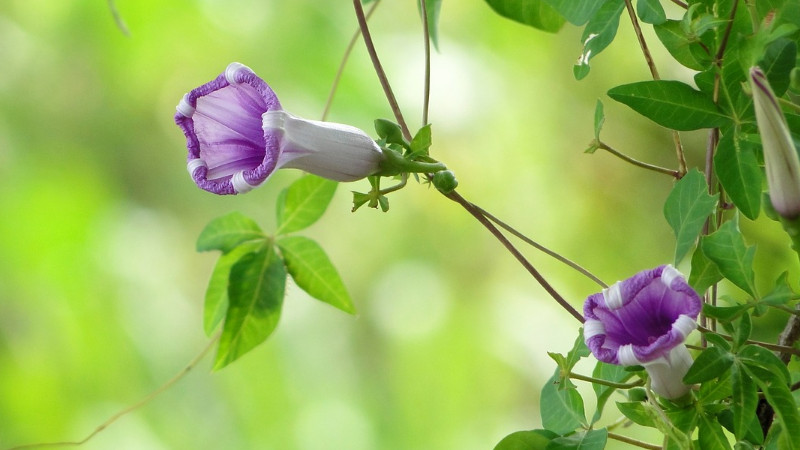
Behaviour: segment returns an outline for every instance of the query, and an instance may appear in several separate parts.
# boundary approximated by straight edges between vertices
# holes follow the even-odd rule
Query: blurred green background
[[[202,330],[202,298],[216,255],[195,253],[194,242],[205,222],[235,209],[256,218],[266,231],[274,227],[274,203],[278,192],[300,174],[282,170],[268,184],[245,196],[216,197],[196,188],[185,171],[185,140],[172,120],[176,103],[187,91],[217,76],[233,60],[249,65],[273,87],[287,111],[318,119],[345,47],[356,27],[350,1],[182,0],[118,0],[117,7],[132,34],[122,35],[105,1],[3,0],[0,4],[0,446],[81,439],[112,414],[143,397],[182,369],[208,342]],[[391,195],[391,212],[350,211],[350,190],[367,190],[365,182],[341,186],[327,214],[307,233],[322,243],[350,290],[360,314],[354,318],[313,300],[290,284],[280,325],[267,342],[225,370],[210,374],[210,358],[152,403],[115,423],[83,447],[93,449],[488,449],[513,430],[539,428],[539,389],[555,368],[546,351],[567,352],[577,335],[578,323],[554,303],[492,237],[460,208],[422,184]],[[456,171],[463,195],[609,282],[672,260],[673,237],[660,212],[673,181],[628,165],[606,154],[582,154],[591,137],[594,103],[611,86],[650,77],[625,19],[618,40],[593,62],[592,74],[579,84],[572,76],[572,65],[580,53],[580,30],[567,25],[559,35],[548,35],[500,18],[481,0],[443,1],[439,52],[433,56],[433,154]],[[371,22],[377,46],[411,128],[420,127],[423,77],[421,25],[414,2],[385,0]],[[348,123],[372,132],[374,118],[392,117],[360,41],[342,79],[329,120]],[[671,134],[606,99],[605,141],[632,156],[663,166],[675,167]],[[524,252],[566,298],[578,307],[597,287],[589,280],[527,247]],[[796,267],[776,226],[763,220],[741,225],[759,247],[756,263]],[[705,135],[684,134],[689,162],[702,163]],[[689,80],[692,74],[672,67],[650,34],[663,77]],[[774,340],[780,325],[771,317],[763,322],[758,337]],[[766,269],[760,283],[768,286],[779,272]],[[581,385],[591,412],[593,399],[588,386]],[[630,434],[648,440],[645,431]]]

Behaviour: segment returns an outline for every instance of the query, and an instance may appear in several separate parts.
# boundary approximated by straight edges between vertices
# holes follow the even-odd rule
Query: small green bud
[[[444,194],[448,194],[454,190],[455,190],[458,185],[458,182],[454,174],[451,170],[443,170],[435,173],[432,180],[435,187]]]

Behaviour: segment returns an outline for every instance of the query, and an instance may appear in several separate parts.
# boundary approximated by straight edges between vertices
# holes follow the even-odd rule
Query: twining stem
[[[360,28],[355,31],[348,44],[344,53],[335,77],[324,108],[322,116],[320,120],[325,121],[329,113],[335,94],[337,90],[347,62],[358,39],[361,35]],[[382,0],[375,0],[371,7],[366,13],[365,19],[368,21]]]
[[[481,213],[503,229],[507,231],[529,245],[563,263],[582,274],[596,283],[603,288],[607,288],[609,286],[586,269],[573,261],[553,251],[534,241],[490,213],[476,205],[474,206],[479,209]]]
[[[82,440],[78,441],[70,441],[52,442],[28,444],[12,447],[5,450],[15,450],[46,447],[56,447],[79,446],[87,442],[122,417],[144,406],[185,377],[205,356],[213,347],[215,343],[219,340],[221,334],[221,330],[207,344],[183,369],[169,380],[137,402],[123,409],[110,417]]]
[[[648,47],[640,26],[635,10],[632,4],[631,0],[625,0],[625,4],[639,44],[649,69],[654,80],[659,80],[660,76]],[[679,133],[673,129],[672,134],[679,165],[678,170],[678,178],[682,178],[687,172],[687,165],[684,152]]]
[[[361,4],[361,0],[353,0],[353,2],[360,30],[366,47],[374,68],[393,113],[406,139],[410,141],[412,137],[387,78],[384,70],[381,64],[369,30],[363,8]]]
[[[420,0],[420,4],[422,13],[422,19],[423,29],[425,62],[424,77],[424,93],[423,100],[422,123],[423,126],[428,124],[428,118],[430,94],[430,84],[431,80],[430,67],[431,58],[430,45],[430,39],[428,18],[427,9],[427,4],[426,0]]]
[[[780,352],[782,356],[784,354],[800,356],[800,350],[789,346],[784,345],[772,344],[770,343],[752,340],[745,340],[746,343],[760,346],[769,350]],[[702,333],[712,333],[713,331],[709,329],[702,326],[698,326],[698,330]],[[724,334],[716,333],[724,339],[729,341],[733,341],[732,337]],[[797,317],[796,315],[791,317]]]
[[[608,432],[608,438],[612,439],[632,445],[642,448],[653,450],[661,450],[662,448],[661,446],[648,443],[631,438],[611,432]]]
[[[605,150],[612,154],[629,163],[642,168],[669,175],[675,178],[680,178],[681,174],[679,171],[674,170],[654,165],[637,160],[626,155],[618,151],[604,143],[600,141],[595,143],[598,148]]]
[[[581,323],[584,321],[583,316],[558,293],[532,265],[494,225],[487,217],[482,214],[482,210],[462,197],[459,193],[453,191],[443,195],[459,204],[472,215],[491,233],[498,239],[501,243],[536,280],[557,303]]]
[[[571,372],[567,375],[572,379],[575,379],[588,382],[595,384],[603,385],[608,387],[620,389],[628,389],[642,386],[645,384],[643,380],[639,380],[635,382],[631,383],[619,383],[601,379],[585,376]]]
[[[549,295],[577,320],[582,323],[584,320],[582,315],[562,297],[488,218],[482,214],[482,210],[462,197],[458,192],[452,191],[444,196],[460,205],[475,218],[491,233],[498,239],[501,243],[535,279]],[[412,137],[406,125],[389,83],[379,59],[372,40],[360,0],[353,0],[354,7],[365,45],[385,94],[405,138],[410,141]]]

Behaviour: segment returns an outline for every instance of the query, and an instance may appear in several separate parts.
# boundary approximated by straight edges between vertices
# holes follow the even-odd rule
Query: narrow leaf
[[[633,376],[633,373],[626,371],[624,367],[619,365],[603,363],[602,361],[598,361],[592,374],[592,378],[600,379],[617,383],[625,382]],[[606,403],[610,397],[616,390],[615,388],[595,383],[592,386],[597,398],[596,405],[596,411],[592,418],[592,424],[596,423],[601,417]]]
[[[698,356],[683,379],[686,384],[691,384],[700,383],[711,380],[720,376],[732,365],[734,360],[733,355],[718,347],[708,347]]]
[[[427,12],[428,34],[435,48],[438,49],[438,26],[442,0],[425,0],[425,4]]]
[[[731,450],[731,446],[726,437],[721,426],[718,422],[715,417],[709,418],[706,414],[701,414],[698,426],[698,438],[699,448],[706,450]]]
[[[351,299],[337,271],[321,247],[314,241],[308,238],[299,236],[278,239],[277,244],[285,261],[289,273],[297,284],[301,288],[313,297],[351,314],[356,313]]]
[[[338,183],[333,181],[312,175],[306,175],[293,182],[286,190],[285,203],[279,203],[277,212],[278,226],[277,235],[286,234],[306,228],[318,220],[324,213],[333,197]]]
[[[695,70],[702,71],[709,68],[713,60],[712,55],[701,44],[698,40],[690,38],[682,26],[680,21],[672,20],[668,20],[660,24],[654,26],[654,30],[658,38],[675,60],[686,67]]]
[[[485,0],[494,11],[500,15],[522,24],[530,26],[546,32],[556,32],[560,29],[564,22],[564,18],[554,9],[543,0]]]
[[[732,336],[733,338],[733,351],[735,352],[741,347],[745,344],[750,335],[752,328],[752,322],[749,314],[745,311],[744,311]]]
[[[762,173],[757,160],[754,145],[740,138],[739,133],[726,133],[719,142],[718,149],[714,156],[714,168],[720,182],[735,204],[743,214],[751,220],[755,220],[759,216],[762,194]]]
[[[782,429],[783,435],[778,446],[779,449],[795,450],[800,449],[800,413],[798,413],[798,407],[791,392],[786,384],[774,382],[760,378],[757,371],[748,370],[749,373],[754,376],[755,381],[761,389],[768,402],[773,408],[778,418],[782,424]]]
[[[703,175],[696,168],[686,174],[675,186],[668,197],[664,207],[664,214],[668,223],[673,230],[676,237],[675,266],[680,262],[695,242],[708,216],[714,212],[718,195],[712,196],[708,194],[708,186]]]
[[[285,289],[286,274],[283,263],[278,257],[273,247],[268,246],[258,251],[245,255],[231,267],[230,282],[228,292],[229,306],[219,344],[214,366],[215,370],[221,369],[254,348],[268,338],[275,328],[279,320]]]
[[[738,440],[742,440],[748,431],[755,415],[758,401],[758,396],[756,384],[750,376],[746,373],[741,363],[733,364],[731,372],[732,390],[732,399],[731,403],[733,415],[733,422],[734,434]]]
[[[618,86],[608,91],[609,97],[630,107],[644,116],[665,127],[676,130],[685,131],[707,128],[715,128],[729,123],[729,118],[722,113],[709,95],[695,90],[682,82],[669,80],[652,80]]]
[[[205,294],[204,311],[204,330],[209,337],[219,323],[227,314],[228,306],[228,295],[229,279],[231,268],[241,257],[248,253],[256,251],[259,247],[263,245],[264,240],[242,244],[234,248],[229,252],[221,255],[218,260],[213,271]]]
[[[201,233],[196,244],[197,251],[221,250],[224,254],[243,242],[263,238],[264,234],[256,223],[251,219],[238,212],[233,212],[215,219],[208,223]]]
[[[597,99],[596,106],[594,116],[594,135],[596,142],[600,142],[600,133],[605,120],[604,111],[604,107],[600,99]]]
[[[787,385],[791,379],[790,375],[786,366],[774,353],[762,347],[755,345],[746,345],[737,353],[737,359],[741,361],[748,366],[748,369],[757,368],[765,369],[762,371],[750,371],[759,377],[763,382],[767,383]]]
[[[755,247],[747,247],[735,221],[727,221],[718,230],[703,239],[701,243],[703,253],[715,263],[724,277],[751,295],[757,297],[754,281],[753,260]]]
[[[619,25],[620,16],[624,8],[625,4],[623,0],[606,0],[592,17],[587,24],[582,35],[583,48],[582,53],[577,62],[573,68],[573,74],[577,80],[583,79],[590,71],[589,61],[603,50],[612,42],[616,35]]]

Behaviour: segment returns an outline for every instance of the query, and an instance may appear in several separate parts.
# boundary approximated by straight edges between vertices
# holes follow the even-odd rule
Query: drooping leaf
[[[656,25],[664,23],[667,19],[666,14],[659,0],[637,0],[636,6],[637,14],[643,22]]]
[[[695,70],[702,71],[708,69],[711,65],[713,61],[713,57],[703,45],[699,39],[690,38],[682,25],[681,21],[673,20],[668,20],[660,24],[654,25],[654,30],[658,38],[675,60],[686,67]]]
[[[214,369],[218,370],[231,363],[267,339],[277,325],[280,316],[285,290],[286,272],[283,264],[272,246],[265,246],[259,251],[246,254],[235,263],[231,269],[228,293],[229,305],[215,360]]]
[[[691,262],[691,270],[689,279],[689,283],[695,290],[698,294],[702,295],[709,287],[723,279],[722,275],[717,268],[715,264],[711,261],[703,254],[701,246],[698,246],[695,250]]]
[[[598,9],[602,6],[602,2],[594,0],[544,0],[568,21],[574,25],[579,26],[584,25],[588,20],[594,16]]]
[[[564,22],[564,18],[554,9],[543,0],[485,0],[494,11],[502,16],[523,24],[548,32],[556,32],[560,29]]]
[[[719,127],[729,122],[729,118],[722,113],[709,95],[695,90],[682,82],[669,80],[654,80],[633,83],[615,87],[608,91],[609,97],[630,107],[644,116],[665,127],[676,130],[685,131]]]
[[[701,414],[699,418],[698,429],[698,440],[699,448],[706,450],[731,450],[730,444],[725,436],[722,426],[719,424],[715,417],[709,417],[705,414]]]
[[[734,361],[733,355],[717,346],[706,348],[696,359],[683,379],[684,383],[689,384],[701,383],[721,376],[724,372],[730,368]]]
[[[605,363],[599,360],[592,374],[593,378],[619,383],[625,382],[633,376],[633,373],[626,371],[624,367],[619,365]],[[596,411],[592,418],[592,424],[596,423],[601,417],[606,403],[610,397],[616,390],[616,388],[594,383],[592,386],[597,398],[596,407]]]
[[[335,268],[321,247],[314,241],[308,238],[300,236],[293,236],[280,239],[277,242],[289,273],[297,284],[301,288],[313,297],[351,314],[355,314],[355,308],[345,286]]]
[[[736,133],[725,133],[720,141],[714,157],[714,168],[720,182],[734,203],[745,216],[752,220],[756,219],[760,212],[762,193],[762,173],[756,155],[754,145],[743,139]]]
[[[527,431],[518,431],[510,434],[503,438],[494,448],[494,450],[545,450],[548,443],[559,435],[547,430],[531,430]]]
[[[313,224],[323,215],[333,197],[338,183],[334,181],[311,175],[304,175],[289,186],[286,190],[285,203],[279,203],[277,212],[278,226],[277,235],[289,233],[303,229]]]
[[[542,425],[547,429],[561,435],[573,431],[586,424],[583,399],[574,387],[559,389],[560,370],[556,370],[555,374],[548,380],[543,389],[540,398],[540,412],[542,420]]]
[[[738,440],[742,440],[747,433],[753,420],[758,402],[758,396],[756,384],[750,376],[746,373],[742,364],[739,362],[733,365],[731,370],[732,396],[731,406],[732,406],[734,434]]]
[[[747,247],[735,221],[727,221],[718,230],[702,239],[701,243],[703,253],[716,264],[723,276],[752,296],[757,298],[754,280],[753,261],[755,247]]]
[[[590,59],[594,57],[606,48],[614,40],[619,24],[620,16],[624,8],[624,0],[606,0],[591,18],[584,29],[582,37],[583,46],[582,53],[577,62],[573,67],[573,74],[577,80],[583,79],[589,72],[590,68],[589,63]]]
[[[606,428],[601,429],[583,430],[576,433],[566,436],[559,437],[552,440],[547,447],[548,450],[603,450],[606,445],[608,437],[608,432]]]
[[[215,219],[208,223],[201,233],[196,244],[197,251],[221,250],[224,254],[243,242],[257,239],[265,237],[263,233],[255,221],[238,212],[233,212]]]
[[[714,212],[718,195],[712,196],[708,194],[708,186],[703,175],[696,168],[686,174],[673,188],[664,205],[664,214],[668,223],[673,230],[676,237],[675,266],[679,263],[690,249],[699,235],[708,216]]]
[[[431,41],[436,49],[438,49],[438,26],[442,0],[425,0],[425,3],[427,15],[428,31]],[[422,9],[419,3],[418,4],[418,9]]]
[[[231,268],[241,257],[248,253],[255,251],[264,244],[264,240],[257,240],[239,245],[227,253],[221,255],[217,261],[211,276],[209,282],[205,295],[204,310],[204,330],[209,337],[214,330],[227,313],[228,305],[228,293],[229,279]]]

